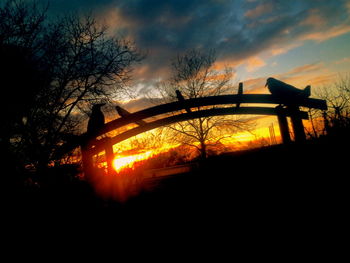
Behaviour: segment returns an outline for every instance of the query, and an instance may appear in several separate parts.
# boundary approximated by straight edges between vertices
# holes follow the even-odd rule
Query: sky
[[[274,77],[300,88],[310,85],[315,87],[328,85],[340,75],[350,73],[350,0],[265,0],[260,1],[256,0],[51,0],[50,9],[52,13],[83,12],[92,11],[98,18],[109,26],[110,33],[133,41],[140,50],[147,53],[147,57],[135,68],[133,88],[138,99],[154,87],[155,82],[169,78],[171,58],[190,49],[215,50],[217,55],[217,65],[233,67],[235,71],[233,83],[244,82],[244,92],[257,93],[269,93],[264,87],[267,77]],[[142,100],[129,102],[129,110],[134,111],[145,106]]]
[[[297,86],[320,85],[332,79],[335,74],[350,72],[350,0],[296,0],[292,1],[276,0],[259,1],[255,0],[51,0],[50,9],[53,13],[82,12],[93,12],[98,18],[109,26],[111,34],[132,40],[140,50],[147,53],[147,57],[137,68],[134,73],[135,86],[140,96],[148,89],[153,87],[155,82],[169,77],[171,59],[189,49],[216,50],[218,65],[233,67],[236,71],[235,82],[243,81],[248,90],[263,92],[264,81],[271,75]]]

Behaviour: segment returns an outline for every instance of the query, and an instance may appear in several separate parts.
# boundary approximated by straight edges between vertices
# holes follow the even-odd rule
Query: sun
[[[127,168],[132,168],[135,162],[136,162],[147,159],[148,158],[152,155],[153,152],[152,151],[148,151],[146,152],[145,152],[133,155],[125,156],[116,156],[113,161],[113,166],[116,171],[119,172],[124,169]]]

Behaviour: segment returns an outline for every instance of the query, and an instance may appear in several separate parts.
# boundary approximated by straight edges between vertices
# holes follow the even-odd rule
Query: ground
[[[242,152],[228,153],[213,157],[201,163],[198,170],[193,172],[174,176],[157,182],[153,189],[145,191],[123,203],[112,200],[104,200],[95,196],[94,191],[88,184],[82,181],[62,182],[38,189],[32,188],[20,189],[7,196],[6,202],[9,209],[4,215],[10,218],[15,215],[25,221],[33,219],[36,223],[41,222],[39,218],[46,218],[46,222],[55,219],[74,225],[78,222],[93,222],[96,227],[96,219],[104,222],[102,226],[109,222],[114,225],[118,222],[132,222],[138,226],[145,226],[151,222],[180,222],[188,224],[200,222],[219,227],[234,224],[256,228],[276,227],[301,228],[310,227],[314,232],[330,223],[339,222],[345,218],[347,189],[346,178],[348,177],[346,168],[348,159],[345,151],[350,148],[348,142],[325,139],[310,141],[304,144],[280,145]]]

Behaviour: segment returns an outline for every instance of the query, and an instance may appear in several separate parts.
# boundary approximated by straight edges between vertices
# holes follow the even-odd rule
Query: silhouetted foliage
[[[0,6],[0,29],[1,79],[2,91],[7,102],[1,105],[1,112],[8,125],[2,129],[1,142],[12,142],[7,148],[11,147],[17,152],[17,157],[36,167],[46,167],[51,161],[60,160],[64,151],[57,150],[66,142],[75,139],[74,134],[81,132],[81,124],[82,118],[92,104],[104,100],[122,90],[129,79],[133,63],[140,61],[142,57],[133,44],[125,40],[109,36],[106,27],[98,23],[92,15],[79,16],[71,15],[53,20],[46,17],[47,8],[30,1],[9,0],[4,4]]]

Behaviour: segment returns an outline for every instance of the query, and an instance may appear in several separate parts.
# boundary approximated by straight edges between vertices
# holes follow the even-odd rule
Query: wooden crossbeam
[[[156,128],[174,123],[202,117],[215,116],[247,114],[258,115],[276,115],[280,113],[276,108],[262,107],[232,107],[228,108],[217,108],[205,110],[196,111],[189,113],[185,113],[173,116],[163,118],[146,124],[142,126],[136,127],[118,135],[114,137],[110,138],[110,143],[115,144],[134,136],[139,134]],[[92,150],[95,154],[105,149],[104,142],[100,143],[97,140]],[[308,119],[308,113],[300,111],[298,116],[302,119]],[[285,116],[291,116],[287,109],[284,111]]]
[[[98,136],[128,124],[155,116],[171,112],[181,111],[182,109],[199,107],[203,106],[233,104],[242,103],[274,104],[278,105],[287,103],[286,102],[272,95],[264,94],[237,94],[233,95],[226,95],[214,96],[198,98],[165,104],[159,105],[136,112],[122,118],[117,119],[105,124],[105,126],[98,132]],[[318,99],[306,98],[295,101],[289,99],[288,104],[323,110],[327,109],[326,101]]]

